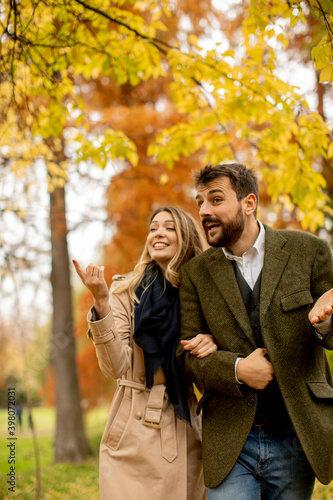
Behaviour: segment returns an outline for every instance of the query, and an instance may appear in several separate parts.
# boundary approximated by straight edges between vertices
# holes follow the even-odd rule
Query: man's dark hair
[[[214,180],[221,177],[225,177],[229,178],[232,187],[236,194],[237,200],[240,201],[245,197],[251,193],[255,194],[258,207],[259,195],[258,181],[253,169],[247,169],[244,165],[234,162],[236,163],[219,164],[215,166],[207,165],[202,169],[193,172],[192,175],[195,181],[195,188],[207,185]],[[254,215],[257,216],[257,206]]]

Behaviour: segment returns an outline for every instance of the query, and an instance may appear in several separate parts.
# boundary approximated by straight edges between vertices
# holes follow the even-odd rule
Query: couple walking
[[[88,316],[89,335],[93,340],[101,369],[106,376],[119,379],[100,447],[100,499],[125,500],[165,500],[169,498],[180,500],[239,500],[306,500],[311,498],[316,477],[326,485],[333,477],[333,381],[324,348],[333,349],[331,317],[333,310],[333,269],[330,249],[326,241],[304,232],[274,230],[257,220],[258,183],[254,173],[242,165],[234,163],[206,167],[195,173],[198,209],[209,246],[207,250],[196,222],[185,211],[172,207],[162,207],[151,215],[145,248],[132,273],[114,278],[110,293],[104,278],[104,267],[90,264],[84,272],[77,261],[73,261],[80,278],[93,295],[94,304]],[[203,394],[198,406],[192,385],[193,381]]]

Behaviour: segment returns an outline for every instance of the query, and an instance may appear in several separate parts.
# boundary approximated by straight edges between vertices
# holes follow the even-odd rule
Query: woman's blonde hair
[[[191,215],[182,209],[169,206],[165,206],[157,209],[152,213],[149,219],[148,228],[157,214],[165,211],[171,214],[174,220],[178,243],[178,247],[175,254],[168,264],[165,273],[165,279],[169,281],[174,287],[179,287],[179,271],[182,265],[188,261],[193,257],[203,252],[208,246],[199,225]],[[112,293],[121,293],[127,289],[132,300],[138,302],[135,291],[145,275],[147,268],[153,261],[148,252],[148,243],[146,242],[142,254],[132,273],[126,279],[119,282],[112,291]]]

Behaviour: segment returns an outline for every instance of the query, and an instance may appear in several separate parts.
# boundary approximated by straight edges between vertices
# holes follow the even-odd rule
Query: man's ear
[[[244,205],[244,214],[247,215],[251,215],[255,212],[257,204],[257,200],[255,194],[252,193],[248,195],[243,199]]]

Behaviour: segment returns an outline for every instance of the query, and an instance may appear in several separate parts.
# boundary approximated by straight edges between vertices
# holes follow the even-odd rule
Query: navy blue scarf
[[[143,348],[146,373],[146,388],[152,388],[154,381],[154,375],[161,366],[166,380],[166,388],[169,401],[178,417],[190,423],[190,415],[187,400],[187,387],[184,377],[176,360],[175,353],[179,338],[180,330],[179,290],[171,285],[165,278],[159,267],[154,264],[149,266],[141,283],[135,293],[141,302],[135,306],[134,340],[138,346]]]

